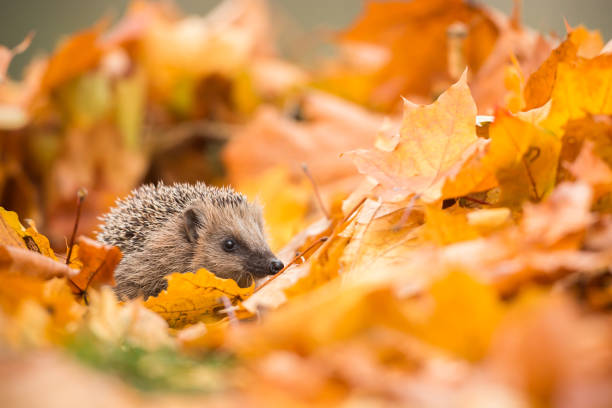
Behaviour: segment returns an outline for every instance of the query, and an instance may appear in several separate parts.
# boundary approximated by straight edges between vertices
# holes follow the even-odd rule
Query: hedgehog
[[[278,272],[285,266],[271,251],[266,241],[261,207],[257,204],[249,202],[245,196],[228,187],[220,188],[201,183],[193,184],[180,183],[169,185],[159,184],[144,185],[132,191],[126,198],[117,200],[114,208],[100,218],[102,222],[96,239],[103,244],[118,246],[123,253],[123,257],[115,272],[115,291],[121,299],[155,296],[168,287],[166,276],[172,273],[194,272],[201,268],[205,268],[219,277],[234,279],[242,288],[251,285],[255,280]]]

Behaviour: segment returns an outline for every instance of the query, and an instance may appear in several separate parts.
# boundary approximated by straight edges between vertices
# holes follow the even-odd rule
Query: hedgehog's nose
[[[275,274],[276,273],[283,269],[284,265],[280,260],[276,259],[275,259],[271,261],[269,268],[271,273]]]

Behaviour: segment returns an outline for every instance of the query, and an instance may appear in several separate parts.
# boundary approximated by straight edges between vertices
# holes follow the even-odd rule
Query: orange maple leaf
[[[434,202],[444,197],[442,190],[446,181],[456,176],[463,165],[486,141],[476,136],[476,106],[466,82],[467,70],[457,83],[452,86],[431,105],[421,106],[405,100],[403,120],[399,135],[394,142],[384,148],[390,151],[372,150],[357,150],[349,153],[355,162],[360,172],[376,179],[382,187],[381,195],[388,201],[399,201],[413,194],[417,194],[424,202]]]

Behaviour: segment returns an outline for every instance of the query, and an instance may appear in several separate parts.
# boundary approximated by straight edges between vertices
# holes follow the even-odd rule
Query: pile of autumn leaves
[[[79,397],[50,386],[41,371],[74,388],[105,395],[104,402],[116,406],[213,403],[247,406],[402,404],[410,406],[509,406],[603,407],[612,405],[612,333],[609,309],[612,302],[612,54],[596,44],[595,34],[577,27],[526,80],[518,76],[518,86],[510,89],[509,109],[496,109],[493,120],[477,120],[477,107],[467,83],[468,70],[429,106],[404,101],[402,121],[380,132],[373,147],[344,153],[366,177],[350,196],[333,202],[328,216],[299,233],[282,252],[287,259],[296,256],[293,266],[261,287],[240,288],[201,269],[197,273],[170,276],[168,290],[153,298],[119,303],[108,287],[120,255],[115,250],[81,238],[67,266],[59,262],[34,224],[24,228],[15,213],[2,210],[0,237],[0,262],[3,284],[0,288],[0,331],[5,354],[0,394],[9,403],[25,400],[19,392],[29,380],[47,385],[48,398],[75,404]],[[196,390],[215,391],[207,395],[172,396],[151,400],[44,349],[53,345],[70,351],[81,338],[110,349],[134,348],[145,354],[143,372],[168,369],[156,353],[166,349],[174,359],[194,358],[173,373],[176,383],[188,383]],[[217,367],[207,362],[211,355],[231,355],[231,362]]]

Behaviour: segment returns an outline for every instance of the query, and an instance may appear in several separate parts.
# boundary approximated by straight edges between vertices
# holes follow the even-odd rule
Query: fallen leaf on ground
[[[168,288],[155,297],[150,297],[144,302],[144,306],[161,315],[172,328],[179,328],[202,321],[208,323],[216,321],[226,316],[221,312],[224,307],[224,303],[221,298],[226,296],[232,304],[245,299],[253,292],[254,285],[241,289],[233,279],[221,279],[203,268],[194,273],[175,273],[167,277],[168,283]]]

